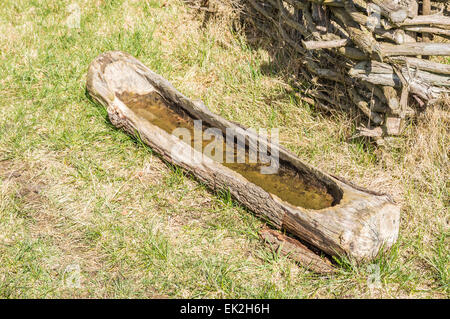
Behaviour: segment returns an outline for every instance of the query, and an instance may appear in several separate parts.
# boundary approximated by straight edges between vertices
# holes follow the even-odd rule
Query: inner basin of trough
[[[239,173],[249,181],[259,186],[266,191],[275,195],[287,202],[295,206],[303,207],[309,209],[322,209],[334,205],[334,198],[327,190],[326,186],[319,182],[314,183],[308,180],[298,171],[294,168],[281,163],[276,174],[262,174],[260,170],[261,165],[269,166],[269,164],[260,162],[254,163],[249,162],[248,148],[245,151],[245,163],[228,163],[224,160],[221,164]],[[191,138],[191,147],[194,147],[194,119],[189,116],[185,111],[178,108],[169,107],[157,93],[138,94],[124,91],[116,94],[119,99],[138,116],[148,121],[152,124],[159,127],[171,135],[176,128],[185,128],[190,132]],[[226,159],[226,141],[223,142],[223,159]],[[202,139],[202,148],[208,145],[212,140],[206,140]],[[237,155],[236,148],[233,147],[235,160]],[[205,131],[208,127],[203,122],[202,127]]]

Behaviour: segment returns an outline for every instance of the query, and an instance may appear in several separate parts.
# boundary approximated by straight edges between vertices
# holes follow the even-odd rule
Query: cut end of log
[[[392,203],[385,203],[381,209],[377,208],[378,213],[370,218],[366,223],[362,230],[367,236],[358,236],[356,241],[348,243],[354,246],[353,255],[357,257],[358,260],[370,260],[376,257],[381,252],[388,250],[397,241],[399,232],[400,214],[400,208],[396,205]]]

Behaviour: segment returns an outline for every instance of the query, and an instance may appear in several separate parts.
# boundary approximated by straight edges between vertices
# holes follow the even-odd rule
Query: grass
[[[449,296],[449,118],[448,107],[429,108],[390,148],[380,149],[361,140],[347,140],[354,130],[352,116],[339,113],[328,117],[302,103],[297,92],[286,83],[281,59],[268,48],[238,32],[229,31],[228,24],[212,20],[202,26],[202,17],[195,14],[180,1],[78,1],[81,11],[80,28],[68,28],[66,22],[70,1],[19,1],[6,0],[0,8],[0,261],[0,298],[144,297],[320,298],[407,297],[436,298]],[[182,92],[193,99],[202,99],[212,111],[251,127],[279,127],[281,143],[309,163],[366,187],[388,192],[402,207],[400,237],[396,245],[369,265],[341,259],[339,273],[331,277],[318,277],[271,250],[258,239],[257,233],[262,222],[232,200],[228,193],[213,194],[175,167],[165,164],[145,146],[113,127],[109,122],[105,111],[85,95],[85,77],[89,63],[99,54],[108,50],[126,50],[173,83]],[[374,268],[379,270],[380,287],[372,290],[367,284]]]

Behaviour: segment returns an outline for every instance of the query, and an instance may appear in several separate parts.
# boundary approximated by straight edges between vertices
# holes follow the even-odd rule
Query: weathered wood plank
[[[328,260],[317,255],[299,241],[291,237],[289,237],[277,231],[266,228],[259,232],[260,237],[271,246],[273,250],[278,250],[283,256],[287,256],[306,268],[317,273],[324,274],[331,274],[336,272],[336,270]]]
[[[421,43],[407,43],[396,45],[385,43],[381,43],[380,45],[383,56],[410,56],[425,55],[446,56],[450,55],[450,43],[427,43],[423,42]]]

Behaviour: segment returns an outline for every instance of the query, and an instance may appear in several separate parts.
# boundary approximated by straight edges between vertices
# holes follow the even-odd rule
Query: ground
[[[404,136],[394,140],[395,144],[384,149],[362,139],[353,139],[355,114],[325,114],[298,98],[303,93],[287,84],[286,69],[259,41],[219,20],[205,18],[180,1],[112,1],[85,1],[4,0],[0,10],[0,298],[154,297],[299,298],[377,298],[449,298],[449,105],[430,108],[406,127]],[[189,97],[203,100],[210,109],[228,119],[253,127],[280,128],[281,143],[305,161],[368,188],[389,193],[401,207],[400,237],[393,248],[370,263],[357,263],[340,258],[339,273],[329,277],[315,275],[273,251],[259,239],[257,233],[264,223],[231,199],[228,193],[214,194],[175,167],[166,165],[149,149],[112,126],[104,109],[90,99],[84,90],[88,65],[97,55],[108,50],[124,50],[135,56]]]

